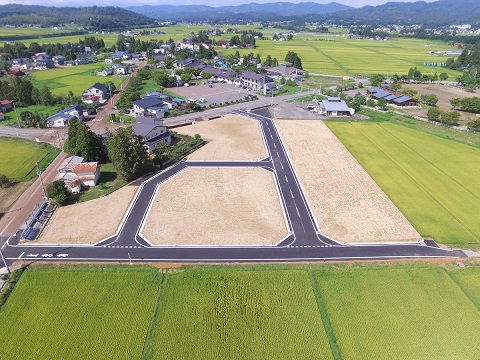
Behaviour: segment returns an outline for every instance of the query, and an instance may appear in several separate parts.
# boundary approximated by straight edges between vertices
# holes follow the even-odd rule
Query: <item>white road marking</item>
[[[26,253],[24,252],[22,252],[19,257],[20,258]]]

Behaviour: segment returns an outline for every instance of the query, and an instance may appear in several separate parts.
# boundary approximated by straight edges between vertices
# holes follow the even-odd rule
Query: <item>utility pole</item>
[[[20,125],[18,115],[16,110],[15,101],[17,100],[13,100],[11,101],[13,105],[13,106],[17,121],[18,128],[16,128],[16,133],[17,137],[19,137],[18,130],[20,127]]]
[[[36,162],[37,174],[39,177],[41,184],[44,196],[43,196],[45,200],[47,197],[45,187],[43,182],[42,175],[41,177],[42,172],[39,168],[38,163],[38,161]]]

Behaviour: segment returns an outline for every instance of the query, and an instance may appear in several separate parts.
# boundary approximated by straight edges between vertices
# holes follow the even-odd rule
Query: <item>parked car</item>
[[[209,88],[213,88],[213,85],[211,84],[208,85]]]

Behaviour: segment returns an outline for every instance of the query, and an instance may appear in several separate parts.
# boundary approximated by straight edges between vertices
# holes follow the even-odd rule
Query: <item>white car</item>
[[[205,103],[207,100],[204,98],[199,98],[198,102],[199,101],[201,103]]]

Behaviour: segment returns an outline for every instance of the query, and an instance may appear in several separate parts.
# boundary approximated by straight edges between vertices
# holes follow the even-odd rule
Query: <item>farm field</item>
[[[59,95],[61,94],[65,95],[71,90],[75,96],[80,96],[83,92],[85,90],[96,82],[103,83],[111,80],[118,88],[119,84],[127,77],[120,77],[110,76],[106,77],[94,75],[96,72],[107,66],[107,64],[101,63],[94,63],[82,65],[74,66],[38,71],[32,72],[32,82],[35,87],[40,88],[46,86],[51,90],[53,94]]]
[[[411,67],[417,67],[422,73],[439,72],[447,72],[452,79],[456,77],[461,73],[443,68],[434,68],[425,66],[424,62],[444,62],[447,58],[430,56],[429,51],[454,50],[445,43],[438,41],[429,41],[430,47],[425,48],[426,40],[397,38],[387,41],[357,40],[332,35],[318,36],[299,34],[291,41],[285,41],[257,40],[255,49],[227,49],[217,48],[216,50],[224,55],[233,54],[238,50],[241,56],[251,52],[260,54],[263,60],[268,54],[277,58],[279,62],[283,61],[287,52],[292,51],[297,52],[302,60],[303,68],[311,73],[354,76],[358,74],[368,75],[374,73],[391,74],[406,74]]]
[[[37,358],[48,359],[141,359],[145,339],[155,305],[160,282],[154,271],[137,268],[133,271],[103,271],[100,266],[97,271],[42,269],[30,269],[24,273],[12,296],[0,311],[0,345],[1,351],[0,358],[19,359]]]
[[[480,315],[478,309],[442,268],[399,268],[392,269],[361,269],[316,271],[315,276],[343,359],[447,359],[462,358],[475,359],[480,357],[480,348],[472,346],[480,329]]]
[[[328,126],[397,206],[422,236],[430,237],[443,244],[480,244],[480,225],[476,215],[480,207],[480,191],[476,185],[480,174],[480,154],[477,148],[395,124],[384,122],[373,123],[327,122]]]
[[[33,265],[23,274],[9,299],[0,309],[0,358],[12,360],[33,358],[52,359],[173,359],[334,359],[356,360],[373,359],[476,359],[480,357],[480,349],[474,345],[480,329],[480,315],[478,311],[478,262],[470,261],[465,269],[454,267],[454,263],[380,263],[297,265],[194,266],[163,265],[159,267],[111,265]]]
[[[3,137],[0,137],[0,174],[5,174],[11,181],[25,181],[36,176],[35,168],[37,160],[39,162],[39,166],[43,169],[47,167],[49,163],[53,160],[58,153],[58,150],[48,145],[36,143],[28,140]]]
[[[332,359],[329,343],[320,317],[309,277],[307,272],[295,270],[273,271],[200,271],[183,272],[166,279],[158,325],[155,331],[152,354],[154,358],[201,359]]]

